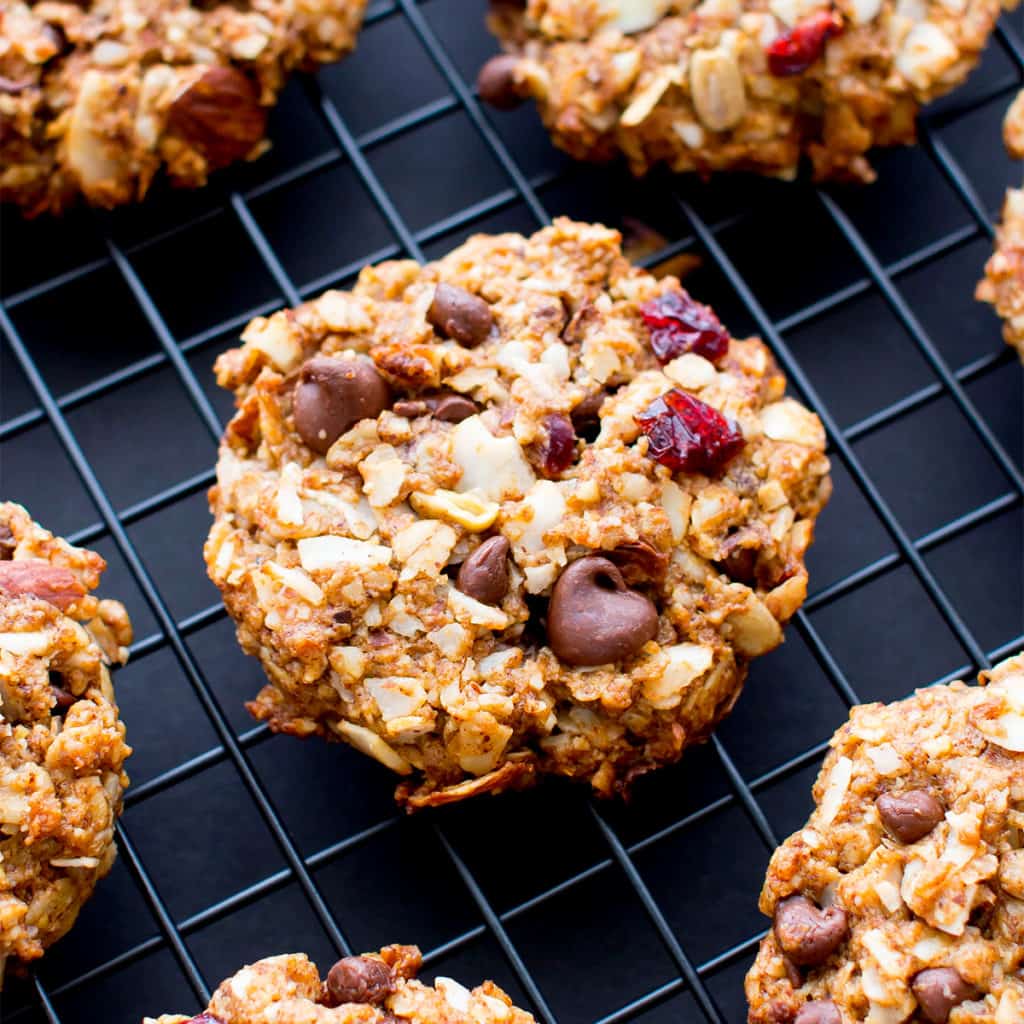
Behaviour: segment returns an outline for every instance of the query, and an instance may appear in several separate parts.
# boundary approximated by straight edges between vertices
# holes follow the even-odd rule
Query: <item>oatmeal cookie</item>
[[[678,758],[685,746],[704,738],[737,699],[750,659],[782,642],[782,627],[806,596],[805,553],[831,486],[824,431],[817,417],[786,395],[784,378],[760,339],[733,340],[711,310],[689,298],[672,276],[656,279],[623,258],[617,231],[561,220],[532,236],[477,236],[434,264],[397,261],[363,269],[352,292],[331,291],[296,309],[254,320],[243,333],[244,346],[224,353],[215,365],[219,383],[236,393],[237,411],[222,442],[211,506],[216,519],[204,550],[208,569],[236,622],[241,647],[260,658],[270,681],[249,709],[277,731],[344,739],[407,778],[398,793],[412,808],[528,783],[539,771],[586,779],[603,795],[622,789],[638,774]]]
[[[1008,189],[1004,201],[1001,222],[997,229],[995,251],[986,264],[984,277],[978,284],[975,294],[978,300],[992,304],[1003,321],[1003,336],[1006,343],[1014,347],[1024,362],[1024,189]],[[1015,99],[1008,111],[1003,124],[1004,143],[1010,155],[1018,159],[1024,157],[1024,90]]]
[[[0,199],[18,203],[28,215],[62,210],[80,194],[90,203],[108,208],[142,198],[161,167],[175,186],[201,186],[212,171],[235,161],[255,157],[265,150],[266,115],[292,70],[334,61],[353,47],[366,0],[270,0],[194,3],[189,0],[4,0],[0,5]]]
[[[750,1024],[1018,1024],[1024,1020],[1024,809],[1024,654],[980,674],[978,688],[956,682],[919,691],[903,702],[857,706],[836,734],[814,789],[815,809],[805,827],[790,837],[772,856],[759,908],[774,921],[746,981]]]
[[[220,985],[205,1011],[196,1016],[168,1015],[145,1019],[144,1024],[397,1024],[533,1024],[533,1016],[513,1005],[509,996],[490,980],[470,990],[451,978],[437,977],[432,987],[415,980],[421,964],[421,954],[416,946],[390,945],[373,954],[346,957],[336,963],[322,981],[317,968],[304,954],[289,954],[266,958],[246,967]]]
[[[503,109],[532,96],[555,143],[576,158],[603,160],[622,152],[637,175],[662,162],[674,171],[746,170],[787,178],[796,175],[802,154],[809,156],[816,179],[873,180],[875,175],[865,155],[872,146],[914,142],[918,108],[962,82],[979,57],[1000,12],[1000,0],[760,0],[493,0],[489,23],[507,52],[484,65],[477,83],[482,98]]]
[[[106,565],[97,553],[71,546],[34,523],[22,506],[0,503],[0,840],[0,984],[5,960],[31,961],[69,930],[96,883],[108,872],[115,858],[114,825],[128,781],[122,765],[130,753],[115,702],[108,666],[125,661],[132,630],[122,604],[92,596]]]

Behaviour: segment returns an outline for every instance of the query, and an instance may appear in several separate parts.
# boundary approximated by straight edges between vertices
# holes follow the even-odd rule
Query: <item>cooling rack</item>
[[[3,1022],[136,1024],[144,1013],[193,1012],[222,977],[261,955],[303,949],[325,967],[338,955],[402,940],[421,944],[426,973],[497,981],[545,1024],[744,1021],[742,978],[765,927],[755,901],[771,848],[806,818],[811,785],[829,736],[854,701],[898,698],[915,687],[965,676],[1024,646],[1021,371],[989,312],[972,301],[1004,186],[1020,180],[998,143],[1000,117],[1023,76],[1022,17],[1007,16],[970,84],[928,111],[918,148],[877,154],[880,182],[859,190],[743,178],[632,181],[620,168],[575,166],[550,147],[531,107],[500,116],[480,108],[471,88],[476,68],[494,50],[478,5],[451,0],[373,4],[355,57],[289,87],[273,117],[274,151],[197,193],[156,192],[140,209],[27,223],[5,210],[0,271],[0,492],[26,504],[45,525],[100,550],[111,564],[103,592],[126,600],[137,630],[130,663],[115,680],[135,753],[116,866],[74,928],[28,978],[10,980],[2,998]],[[708,744],[639,785],[631,806],[594,803],[581,788],[559,784],[404,819],[394,810],[387,771],[346,748],[271,736],[241,709],[260,684],[260,669],[242,656],[200,560],[216,441],[231,404],[215,387],[208,367],[251,317],[349,283],[367,261],[438,256],[475,231],[529,230],[561,213],[618,225],[640,220],[665,240],[648,265],[685,252],[701,258],[686,284],[737,333],[761,333],[786,371],[791,389],[818,410],[828,430],[836,489],[810,558],[812,593],[779,651],[756,662],[740,705]]]

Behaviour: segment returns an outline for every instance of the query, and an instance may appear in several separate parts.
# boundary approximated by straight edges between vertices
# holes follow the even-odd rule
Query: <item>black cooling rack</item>
[[[155,192],[141,209],[28,223],[4,211],[0,281],[0,492],[24,503],[49,527],[100,550],[111,564],[103,592],[126,600],[137,630],[132,659],[116,680],[134,754],[118,864],[69,934],[26,981],[8,981],[3,1021],[135,1024],[144,1013],[193,1012],[216,983],[245,962],[281,951],[306,950],[325,968],[337,955],[402,940],[422,945],[427,974],[497,980],[545,1024],[745,1020],[741,981],[765,926],[755,902],[771,848],[804,820],[826,740],[856,700],[899,698],[915,687],[967,675],[1024,646],[1021,371],[989,312],[972,301],[1004,187],[1021,179],[999,145],[1000,117],[1022,78],[1021,17],[1006,18],[970,84],[929,110],[917,148],[877,154],[880,182],[867,189],[823,189],[744,178],[633,181],[619,168],[574,166],[550,147],[531,108],[496,116],[480,108],[470,87],[477,67],[494,49],[476,2],[399,0],[372,6],[356,56],[310,80],[292,82],[273,118],[273,153],[195,193]],[[632,805],[594,804],[583,789],[560,784],[403,819],[391,803],[393,776],[348,748],[272,736],[240,707],[260,687],[260,669],[242,656],[200,560],[216,441],[231,404],[214,386],[208,367],[250,318],[350,281],[367,261],[438,256],[475,231],[529,230],[559,213],[612,223],[638,218],[668,240],[648,264],[688,250],[703,260],[686,284],[737,333],[760,332],[828,428],[836,489],[811,556],[812,593],[779,651],[756,662],[744,698],[710,743],[639,785]]]

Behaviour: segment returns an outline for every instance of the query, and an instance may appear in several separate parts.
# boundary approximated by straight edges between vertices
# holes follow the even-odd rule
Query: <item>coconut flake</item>
[[[834,820],[842,804],[849,786],[853,771],[853,763],[849,758],[840,757],[831,771],[827,785],[820,805],[818,821],[819,826],[826,827]]]

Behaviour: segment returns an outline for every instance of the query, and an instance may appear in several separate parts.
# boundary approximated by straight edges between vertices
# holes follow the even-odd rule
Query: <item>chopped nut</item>
[[[489,528],[495,521],[500,510],[499,503],[485,500],[473,493],[459,493],[442,489],[432,493],[413,492],[409,499],[414,509],[424,515],[435,516],[464,527],[471,532],[480,532]]]

